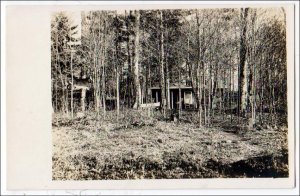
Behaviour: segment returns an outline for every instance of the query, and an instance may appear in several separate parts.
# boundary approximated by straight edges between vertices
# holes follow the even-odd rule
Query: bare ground
[[[188,178],[251,177],[288,177],[287,126],[272,127],[268,126],[250,130],[242,126],[229,126],[230,120],[221,118],[219,123],[214,122],[219,126],[200,128],[192,121],[198,114],[190,113],[185,114],[186,120],[182,122],[159,121],[154,118],[148,118],[146,114],[129,111],[123,114],[117,121],[115,112],[108,112],[105,119],[101,116],[89,115],[72,120],[55,115],[53,119],[53,180],[83,180],[116,179]]]

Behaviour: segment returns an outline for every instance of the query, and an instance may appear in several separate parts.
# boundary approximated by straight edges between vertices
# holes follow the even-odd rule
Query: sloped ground
[[[224,177],[288,177],[287,142],[287,127],[275,127],[258,128],[261,130],[248,130],[242,127],[235,128],[222,126],[209,128],[198,128],[195,123],[184,122],[176,123],[169,121],[160,121],[147,117],[147,115],[128,111],[117,121],[115,113],[108,112],[107,117],[90,115],[72,121],[67,119],[56,116],[53,119],[53,180],[88,180],[107,179],[178,178],[201,178]]]

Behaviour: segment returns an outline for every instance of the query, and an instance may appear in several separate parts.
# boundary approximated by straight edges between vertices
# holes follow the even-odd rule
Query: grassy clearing
[[[155,118],[147,117],[147,111],[123,111],[118,121],[114,111],[108,112],[105,120],[102,115],[97,116],[91,113],[73,120],[57,115],[53,115],[53,180],[83,180],[114,179],[189,178],[237,177],[284,177],[288,176],[287,145],[287,127],[261,127],[257,130],[248,130],[244,127],[230,127],[220,122],[218,127],[200,128],[194,123],[190,123],[197,114],[185,113],[184,119],[190,119],[183,122],[160,121]]]

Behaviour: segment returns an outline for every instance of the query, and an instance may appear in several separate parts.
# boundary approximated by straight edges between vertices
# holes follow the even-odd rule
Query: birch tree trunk
[[[202,71],[203,79],[202,77],[203,83],[202,81],[203,87],[203,97],[204,101],[203,99],[204,103],[204,125],[208,124],[207,123],[207,109],[206,104],[207,106],[206,102],[207,104],[206,99],[206,81],[205,77],[206,67],[204,63],[203,64],[203,71],[202,69],[203,73]]]
[[[103,27],[105,31],[102,33],[104,33],[103,38],[104,36],[103,40],[103,44],[102,49],[103,47],[103,52],[100,51],[100,55],[102,55],[101,63],[103,68],[102,69],[102,94],[103,104],[102,102],[103,106],[103,114],[105,119],[106,115],[106,85],[105,78],[106,80],[105,65],[106,48],[106,34],[105,36],[106,30],[106,22],[104,22],[104,27]]]
[[[166,91],[168,92],[166,92],[167,108],[170,109],[170,75],[168,67],[167,54],[165,59],[166,75],[166,89],[167,87]],[[179,83],[181,82],[180,80]],[[167,51],[168,53],[168,50]],[[180,67],[179,68],[180,70]]]
[[[199,95],[199,98],[197,94],[196,99],[198,105],[199,111],[199,125],[201,128],[202,124],[202,106],[201,102],[202,98],[202,87],[201,74],[200,70],[201,64],[201,43],[200,38],[201,40],[200,27],[199,16],[198,9],[196,13],[197,23],[197,36],[198,50],[197,67],[197,83]]]
[[[160,62],[160,80],[161,98],[161,104],[163,112],[164,118],[166,118],[166,96],[165,87],[165,83],[164,60],[164,35],[163,18],[163,14],[161,10],[159,11],[160,23],[160,51],[161,55]]]
[[[86,90],[88,89],[83,88],[81,94],[81,108],[82,112],[85,112],[85,108],[86,108],[85,104],[86,94]]]
[[[239,94],[238,109],[244,117],[246,111],[247,97],[248,96],[247,89],[247,72],[246,53],[247,53],[246,46],[246,37],[247,25],[247,21],[246,23],[248,12],[248,8],[243,9],[242,7],[241,10],[241,14],[240,12],[241,22],[241,26],[240,45],[240,60],[238,84],[239,92]]]
[[[140,107],[141,103],[142,96],[141,93],[141,87],[139,77],[139,70],[140,72],[139,65],[139,43],[140,35],[139,31],[140,23],[140,15],[139,11],[135,11],[136,18],[135,19],[135,32],[134,51],[134,72],[135,90],[135,101],[134,108],[138,109]]]
[[[94,105],[96,113],[99,114],[101,105],[101,91],[100,87],[101,81],[100,75],[101,77],[100,68],[101,65],[99,61],[98,62],[99,57],[100,56],[98,56],[100,52],[99,45],[97,44],[100,40],[100,29],[101,23],[100,25],[101,20],[100,13],[98,18],[92,16],[94,21],[97,21],[98,19],[98,29],[99,27],[98,33],[98,37],[96,37],[95,29],[93,28],[96,28],[96,24],[91,27],[92,33],[91,32],[93,49],[92,51],[93,55],[93,78],[94,96],[95,103]]]
[[[128,34],[128,37],[126,42],[127,58],[127,62],[128,68],[126,81],[127,85],[126,89],[127,93],[126,95],[127,97],[127,107],[130,108],[131,106],[131,81],[132,83],[131,79],[132,59],[132,53],[130,48],[131,38],[130,34]],[[130,17],[125,9],[125,16],[126,20],[125,22],[126,28],[129,33],[130,30],[129,19]]]
[[[251,9],[253,10],[252,23],[251,28],[252,26],[252,37],[251,42],[252,46],[251,51],[251,62],[252,67],[251,74],[251,81],[250,79],[251,85],[251,98],[250,103],[251,101],[251,118],[249,124],[249,125],[251,129],[255,126],[256,122],[256,55],[255,57],[256,51],[256,46],[255,27],[256,15],[256,11],[255,9]]]
[[[249,97],[248,96],[248,73],[249,65],[247,61],[245,61],[244,65],[242,70],[241,70],[243,74],[241,75],[243,75],[241,83],[242,87],[241,102],[241,112],[242,116],[246,116],[245,115],[247,111],[247,105]]]

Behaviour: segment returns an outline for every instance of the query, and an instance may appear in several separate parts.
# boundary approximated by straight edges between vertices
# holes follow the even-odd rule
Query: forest
[[[129,179],[152,178],[196,178],[219,177],[288,177],[287,142],[287,85],[286,28],[285,10],[281,8],[247,8],[198,9],[124,10],[81,11],[81,24],[76,24],[67,12],[54,13],[51,19],[51,55],[53,151],[53,179]]]

